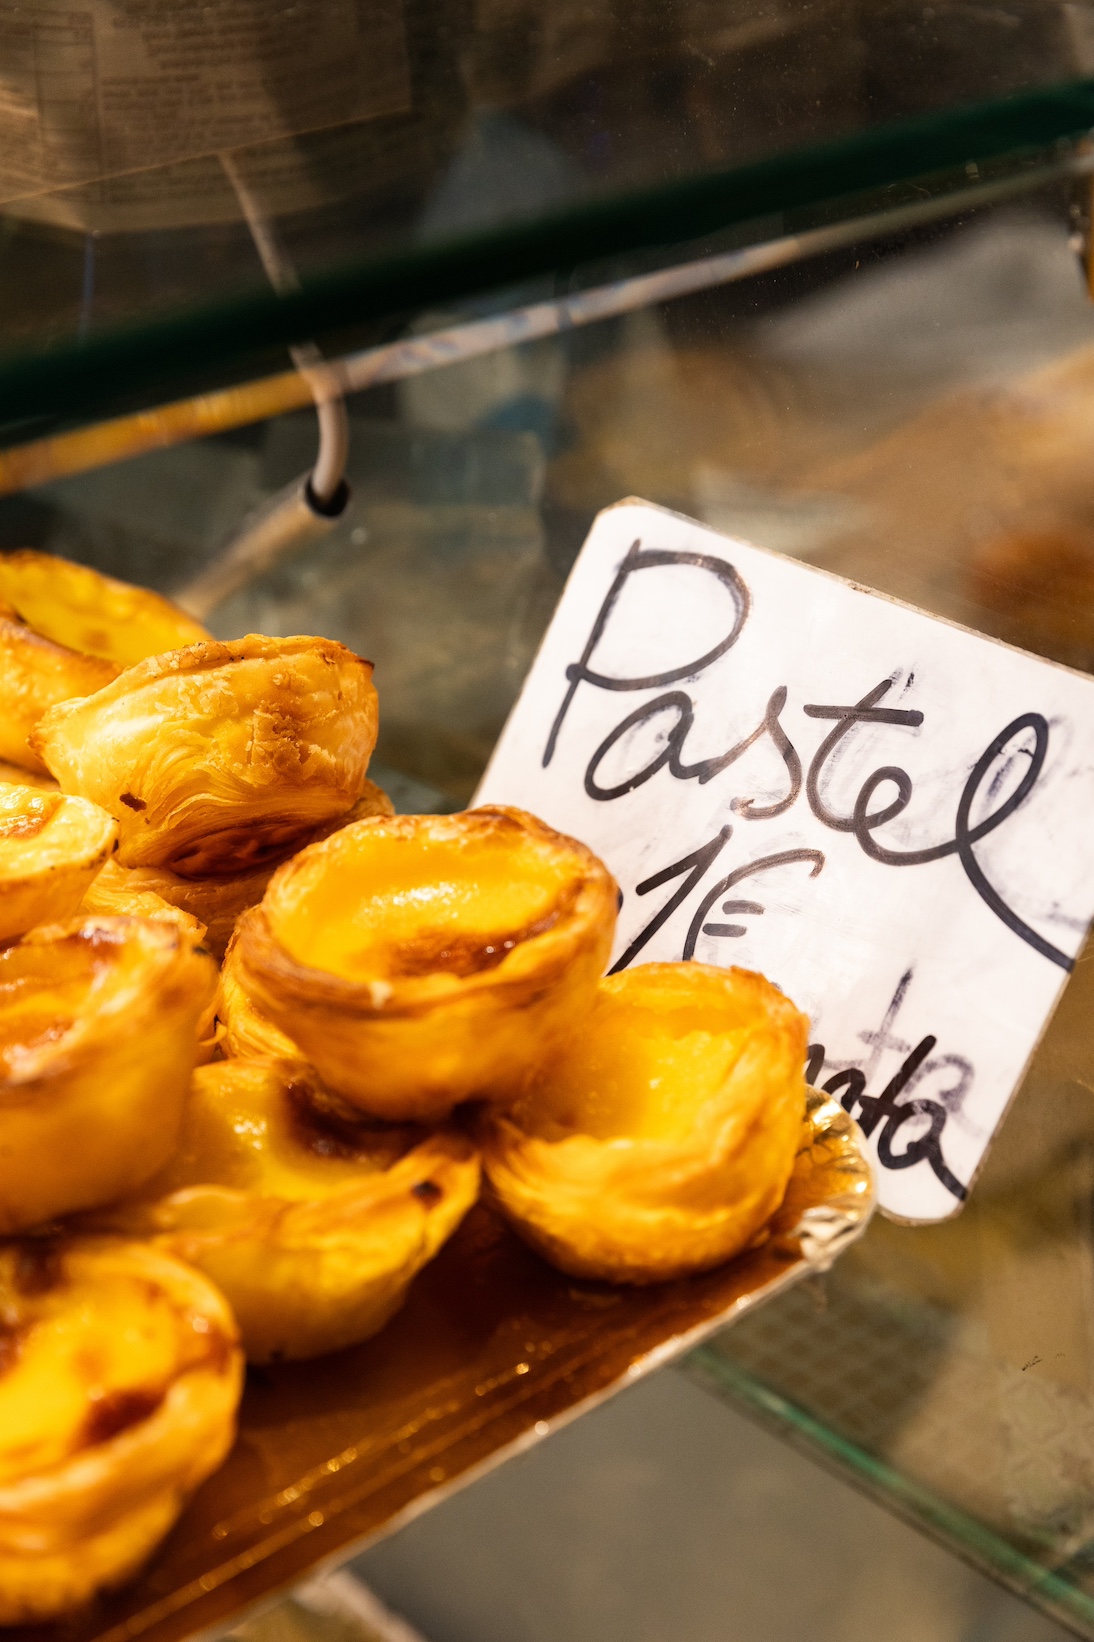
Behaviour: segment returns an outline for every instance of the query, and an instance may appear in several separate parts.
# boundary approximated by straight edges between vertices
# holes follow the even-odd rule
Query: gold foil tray
[[[617,1389],[669,1361],[792,1282],[828,1266],[842,1247],[862,1233],[873,1209],[872,1177],[858,1128],[835,1101],[811,1091],[802,1144],[786,1199],[762,1244],[712,1273],[655,1287],[626,1289],[569,1280],[537,1258],[481,1204],[413,1286],[407,1305],[379,1336],[359,1347],[318,1360],[250,1371],[237,1444],[224,1467],[201,1490],[142,1577],[73,1623],[8,1631],[22,1642],[120,1642],[136,1637],[163,1642],[227,1623],[240,1609],[297,1580],[321,1561],[338,1561]]]

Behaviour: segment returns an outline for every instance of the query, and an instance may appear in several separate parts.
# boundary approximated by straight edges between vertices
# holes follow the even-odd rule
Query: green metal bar
[[[683,243],[780,211],[798,210],[993,157],[1037,152],[1094,128],[1094,79],[1084,79],[868,129],[829,143],[774,156],[743,167],[691,177],[650,189],[599,199],[536,221],[513,223],[473,237],[431,243],[305,278],[300,290],[280,296],[266,289],[90,336],[80,343],[68,338],[53,348],[0,358],[0,418],[10,421],[56,412],[72,414],[121,390],[133,391],[193,368],[195,359],[238,360],[250,351],[317,335],[354,323],[404,313],[636,250]]]
[[[903,1518],[923,1528],[946,1547],[1051,1614],[1083,1637],[1094,1637],[1094,1598],[1037,1562],[989,1528],[911,1478],[844,1437],[725,1357],[715,1346],[706,1345],[692,1352],[680,1366],[707,1388],[733,1402],[766,1425],[792,1436],[801,1446],[828,1463]]]

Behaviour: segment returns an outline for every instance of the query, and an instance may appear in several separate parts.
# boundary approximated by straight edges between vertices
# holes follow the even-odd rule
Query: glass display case
[[[322,632],[375,660],[384,708],[374,770],[401,811],[454,811],[469,801],[595,514],[635,494],[1075,668],[1094,672],[1094,312],[1089,293],[1094,114],[1094,7],[1081,0],[1018,0],[996,9],[957,0],[387,0],[219,0],[199,10],[174,0],[85,0],[84,9],[0,6],[0,548],[34,547],[170,593],[219,634]],[[1094,956],[1082,956],[963,1213],[924,1229],[877,1221],[831,1272],[775,1299],[690,1356],[687,1371],[1084,1636],[1094,1637]],[[315,529],[263,538],[254,524],[312,468],[317,443],[315,406],[347,406],[349,491]],[[900,1035],[887,1020],[862,1053],[880,1057]]]

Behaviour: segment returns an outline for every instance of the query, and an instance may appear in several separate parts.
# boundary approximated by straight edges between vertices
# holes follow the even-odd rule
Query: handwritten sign
[[[941,1220],[958,1209],[1061,991],[1094,912],[1094,681],[645,503],[627,502],[597,518],[481,786],[477,801],[522,805],[598,851],[623,891],[613,968],[652,960],[690,959],[763,971],[812,1017],[808,1077],[855,1113],[876,1154],[882,1207],[909,1222]]]

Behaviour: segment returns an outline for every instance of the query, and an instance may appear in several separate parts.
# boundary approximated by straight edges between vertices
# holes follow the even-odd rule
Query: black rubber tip
[[[314,493],[310,477],[306,482],[304,490],[305,499],[310,509],[321,518],[335,519],[340,517],[345,510],[351,495],[351,490],[346,480],[342,479],[333,495],[324,502]]]

